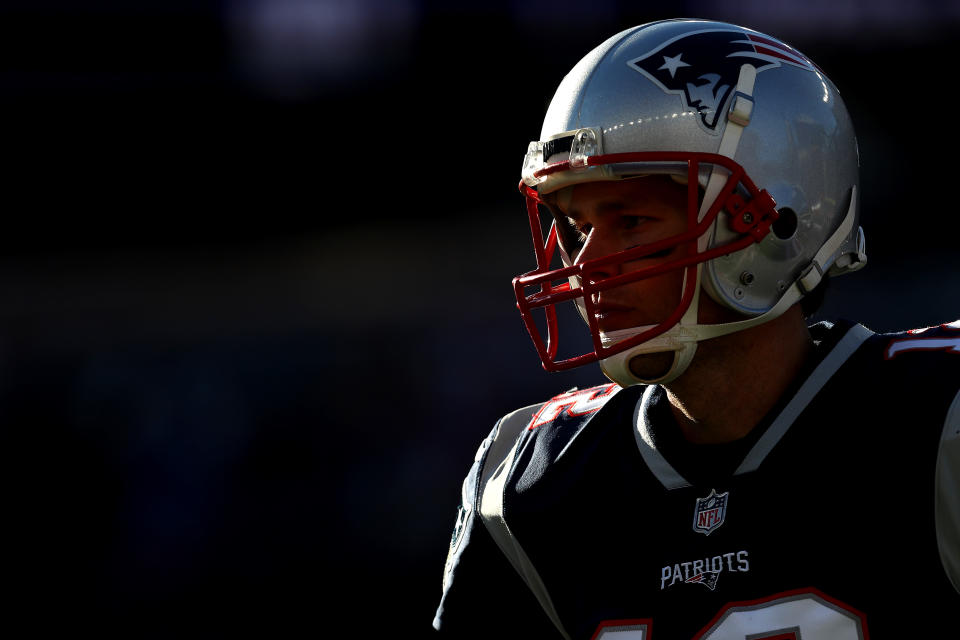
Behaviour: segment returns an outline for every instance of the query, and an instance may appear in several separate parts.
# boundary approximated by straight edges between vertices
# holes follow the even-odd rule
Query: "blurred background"
[[[821,317],[855,317],[877,331],[928,325],[960,318],[951,152],[959,142],[952,100],[960,2],[707,0],[640,2],[373,0],[5,0],[0,9],[0,84],[3,232],[0,236],[0,471],[3,475],[4,577],[15,594],[1,606],[7,620],[23,618],[36,633],[62,627],[125,637],[402,635],[428,638],[463,477],[479,443],[500,415],[567,389],[602,382],[598,368],[551,376],[542,370],[515,309],[510,279],[535,266],[517,183],[522,157],[559,80],[582,55],[618,30],[650,20],[678,16],[726,19],[779,36],[813,58],[839,86],[859,130],[863,176],[862,210],[871,264],[853,278],[837,280]]]

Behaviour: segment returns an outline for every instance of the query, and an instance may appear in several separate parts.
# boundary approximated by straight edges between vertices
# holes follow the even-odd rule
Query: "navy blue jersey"
[[[462,503],[447,560],[443,597],[433,625],[443,634],[458,638],[550,638],[628,640],[712,640],[738,638],[829,640],[901,638],[959,638],[960,562],[960,326],[959,322],[918,331],[876,336],[860,325],[824,323],[811,329],[818,344],[816,361],[767,417],[744,440],[718,445],[692,445],[680,437],[662,388],[654,386],[619,387],[613,384],[569,392],[504,417],[481,446],[463,488]]]

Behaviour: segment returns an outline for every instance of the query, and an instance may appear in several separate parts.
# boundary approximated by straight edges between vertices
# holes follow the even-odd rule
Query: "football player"
[[[582,59],[562,81],[523,163],[521,187],[534,236],[537,268],[513,281],[519,308],[546,370],[555,371],[597,362],[612,383],[566,393],[504,416],[481,445],[466,479],[434,627],[450,637],[650,640],[922,638],[960,637],[954,620],[960,584],[960,322],[894,334],[875,334],[859,323],[805,323],[828,278],[856,271],[866,263],[864,236],[858,222],[858,151],[851,120],[834,85],[808,57],[778,39],[728,23],[672,19],[633,28],[613,36]],[[559,338],[565,304],[591,337],[587,353],[568,353]]]

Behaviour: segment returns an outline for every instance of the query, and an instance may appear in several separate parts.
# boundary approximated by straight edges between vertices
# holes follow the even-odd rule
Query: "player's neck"
[[[813,343],[799,308],[795,307],[778,318],[748,330],[702,342],[690,367],[680,378],[666,386],[673,413],[685,438],[693,443],[715,443],[730,442],[746,436],[774,406],[801,372],[812,353]]]

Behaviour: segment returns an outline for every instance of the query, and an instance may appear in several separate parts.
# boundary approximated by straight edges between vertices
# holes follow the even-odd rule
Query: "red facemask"
[[[685,172],[687,188],[686,231],[670,237],[598,258],[557,268],[551,268],[559,243],[556,224],[552,224],[546,238],[541,223],[541,206],[547,207],[539,192],[522,181],[519,186],[525,197],[538,267],[513,279],[518,307],[545,369],[549,371],[560,371],[599,361],[659,336],[678,323],[691,304],[697,285],[697,264],[735,252],[763,239],[778,216],[775,200],[765,191],[758,189],[741,166],[726,156],[708,153],[638,152],[588,156],[584,167],[616,166],[622,175],[664,172],[664,166],[677,168],[673,173]],[[604,345],[597,319],[597,297],[600,292],[634,282],[658,276],[673,270],[686,270],[680,303],[664,320],[634,336],[614,344]],[[557,305],[571,301],[577,303],[588,324],[594,351],[559,359]],[[677,247],[683,247],[682,257],[632,271],[620,271],[614,276],[597,278],[595,274],[614,264],[628,263]],[[727,173],[726,182],[701,217],[699,181],[702,169]],[[699,250],[698,240],[711,229],[722,210],[726,215],[726,222],[737,238],[720,246]],[[547,165],[532,174],[542,180],[553,174],[581,170],[565,161]],[[534,312],[543,308],[544,315],[543,330],[536,324]]]

